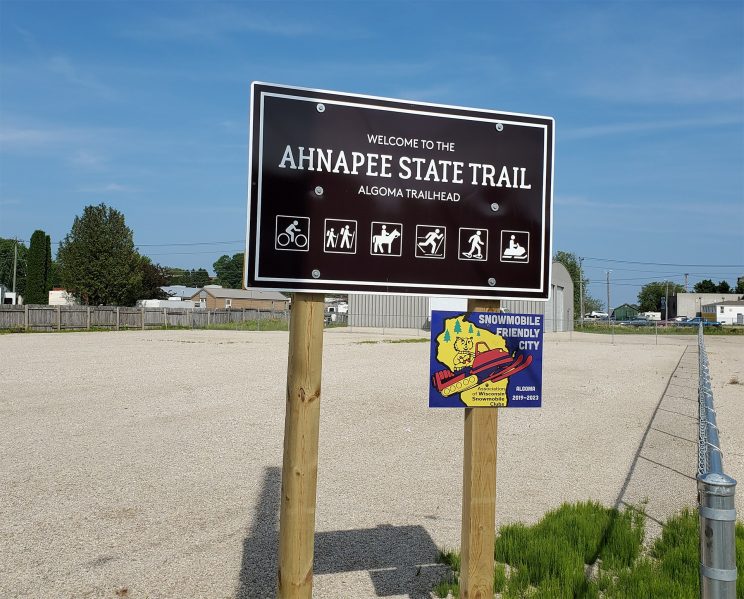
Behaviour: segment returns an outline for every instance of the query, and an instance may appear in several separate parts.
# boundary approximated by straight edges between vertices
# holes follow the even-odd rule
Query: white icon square
[[[374,221],[371,224],[371,235],[370,254],[380,256],[395,256],[400,257],[402,254],[402,235],[403,225],[399,223],[380,222]]]
[[[275,249],[283,251],[309,251],[310,221],[309,217],[283,215],[277,215],[276,220],[275,243]]]
[[[326,218],[324,222],[324,252],[329,253],[356,254],[357,246],[357,220],[335,219]]]
[[[484,262],[488,260],[488,229],[459,227],[458,252],[458,259],[465,261],[479,261]]]
[[[501,246],[500,261],[507,263],[529,263],[529,245],[530,233],[525,231],[501,231]]]
[[[415,258],[421,258],[444,259],[446,252],[446,227],[441,225],[416,225],[415,254]]]

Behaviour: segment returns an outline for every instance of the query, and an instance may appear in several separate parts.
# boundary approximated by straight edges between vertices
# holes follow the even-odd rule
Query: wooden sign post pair
[[[278,599],[311,599],[312,595],[315,520],[324,314],[324,298],[322,294],[295,293],[293,301],[290,321],[284,449],[281,491],[278,586]],[[465,408],[460,590],[462,599],[493,599],[497,427],[497,409]],[[468,311],[494,312],[499,310],[500,302],[496,300],[468,300]]]

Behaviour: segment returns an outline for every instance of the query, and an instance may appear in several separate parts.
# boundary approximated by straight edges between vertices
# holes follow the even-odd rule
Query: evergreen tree
[[[721,281],[720,281],[717,287],[717,291],[720,293],[729,294],[727,293],[732,293],[733,291],[730,285],[727,281],[723,280]]]
[[[52,257],[51,248],[51,243],[50,236],[46,234],[46,254],[45,258],[46,264],[46,276],[45,287],[47,292],[53,288],[54,269],[54,265]],[[48,293],[47,296],[48,299]]]
[[[134,247],[132,230],[126,225],[123,213],[103,204],[96,206],[85,206],[82,216],[75,218],[72,228],[60,245],[58,255],[62,285],[85,305],[132,305],[137,298],[141,296],[143,275],[140,266],[141,257]]]
[[[49,267],[47,258],[48,242],[48,237],[43,230],[36,230],[31,237],[28,258],[25,304],[48,304],[48,292],[47,285],[49,274]]]
[[[696,293],[717,293],[717,287],[715,283],[710,279],[704,279],[694,285],[693,290]]]

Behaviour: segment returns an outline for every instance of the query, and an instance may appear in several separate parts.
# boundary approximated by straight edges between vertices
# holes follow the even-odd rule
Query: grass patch
[[[250,331],[288,331],[290,322],[286,319],[262,319],[260,320],[248,320],[239,322],[212,324],[204,328],[208,330],[227,330]]]
[[[678,599],[697,599],[699,595],[698,511],[687,509],[667,521],[661,535],[647,552],[643,550],[645,518],[641,511],[630,508],[622,511],[605,507],[593,502],[573,504],[566,504],[547,514],[535,525],[513,524],[500,528],[495,545],[494,590],[505,599],[528,598],[563,599],[637,599],[643,597]],[[449,566],[452,572],[433,590],[438,597],[459,597],[460,555],[453,551],[442,551],[438,561]],[[740,572],[744,571],[744,525],[736,523],[737,565]],[[737,597],[744,597],[744,578],[737,579]],[[594,566],[592,575],[587,574],[588,566]]]
[[[416,338],[387,339],[379,340],[366,340],[357,342],[357,344],[375,344],[384,343],[395,344],[418,343],[430,343],[430,339],[425,337],[418,337]]]
[[[574,330],[578,332],[606,334],[612,333],[614,328],[614,335],[660,335],[698,335],[698,326],[687,327],[674,325],[666,326],[643,325],[639,326],[614,324],[614,327],[605,323],[585,323],[584,325],[576,324]],[[744,327],[738,326],[728,326],[716,327],[708,326],[704,328],[704,335],[744,335]]]

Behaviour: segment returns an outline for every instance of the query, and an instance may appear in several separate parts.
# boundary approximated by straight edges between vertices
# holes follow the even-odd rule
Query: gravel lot
[[[114,333],[0,335],[0,597],[266,598],[274,596],[288,334],[280,332],[186,331],[133,331]],[[314,597],[324,599],[379,597],[424,598],[442,569],[433,563],[437,546],[459,547],[463,412],[427,409],[428,344],[358,343],[384,338],[376,333],[326,331],[321,418]],[[543,403],[541,410],[501,410],[499,423],[497,522],[534,521],[562,502],[592,499],[611,505],[649,500],[648,513],[657,520],[695,501],[695,413],[697,352],[694,338],[615,336],[546,334]],[[707,337],[726,471],[739,480],[744,480],[744,369],[744,338]]]

